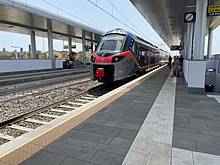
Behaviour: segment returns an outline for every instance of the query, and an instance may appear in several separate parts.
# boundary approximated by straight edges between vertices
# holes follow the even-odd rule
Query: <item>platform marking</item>
[[[169,75],[156,99],[149,112],[143,124],[131,146],[123,162],[123,165],[149,165],[153,164],[164,165],[170,165],[171,161],[172,140],[173,132],[173,123],[175,103],[176,81],[176,77],[171,77]]]
[[[215,98],[218,102],[220,105],[220,95],[206,95],[209,97]]]
[[[220,156],[214,155],[198,152],[182,149],[176,148],[172,148],[172,165],[219,165],[220,163]]]

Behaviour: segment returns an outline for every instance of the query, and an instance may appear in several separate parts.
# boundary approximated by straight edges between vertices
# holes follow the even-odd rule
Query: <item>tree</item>
[[[4,51],[0,51],[0,59],[13,59],[14,57],[13,53],[12,52]]]

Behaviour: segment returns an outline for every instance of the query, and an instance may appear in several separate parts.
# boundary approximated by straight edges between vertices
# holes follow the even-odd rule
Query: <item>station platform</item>
[[[220,95],[208,94],[191,94],[187,93],[183,77],[170,77],[170,69],[165,67],[156,74],[148,78],[144,78],[141,82],[126,88],[122,95],[108,105],[106,105],[93,115],[40,150],[21,163],[23,165],[80,165],[159,165],[216,165],[220,164]],[[0,163],[10,163],[2,159]],[[28,151],[23,150],[24,153]]]

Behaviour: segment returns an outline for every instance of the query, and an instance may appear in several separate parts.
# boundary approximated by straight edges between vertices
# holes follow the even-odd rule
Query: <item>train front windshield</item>
[[[127,36],[115,34],[109,34],[111,35],[107,35],[103,37],[102,37],[97,47],[96,52],[96,53],[100,54],[98,53],[114,53],[121,52],[123,49],[125,43],[126,37]]]

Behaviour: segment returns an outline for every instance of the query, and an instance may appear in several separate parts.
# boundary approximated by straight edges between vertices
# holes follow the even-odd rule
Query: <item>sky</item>
[[[137,10],[130,2],[129,0],[110,0],[110,2],[120,10],[120,11],[129,21],[124,18],[107,0],[61,0],[20,0],[21,2],[30,4],[44,9],[59,15],[79,21],[92,26],[103,31],[108,31],[119,27],[126,30],[130,31],[138,35],[156,45],[166,51],[169,51],[169,49],[163,41],[157,34],[154,30]],[[26,52],[28,49],[28,44],[30,44],[30,36],[13,33],[4,32],[0,32],[0,51],[5,47],[9,52],[15,49],[19,50],[21,46]],[[213,48],[212,50],[213,54],[219,54],[220,52],[219,40],[220,36],[220,27],[214,31]],[[36,45],[38,50],[44,51],[48,50],[47,42],[47,38],[36,37]],[[63,44],[67,44],[67,41],[60,41],[54,40],[54,50],[63,50]],[[91,2],[95,3],[106,11],[112,14],[125,24],[128,24],[126,26],[116,20],[95,6]],[[71,14],[71,16],[61,11],[61,9]],[[76,49],[82,49],[78,44]],[[205,55],[207,51],[205,47]],[[175,51],[174,55],[178,53]],[[12,46],[16,47],[18,48],[13,48]],[[52,5],[47,4],[51,3]],[[130,28],[126,27],[129,26]],[[207,44],[207,38],[206,41]]]

